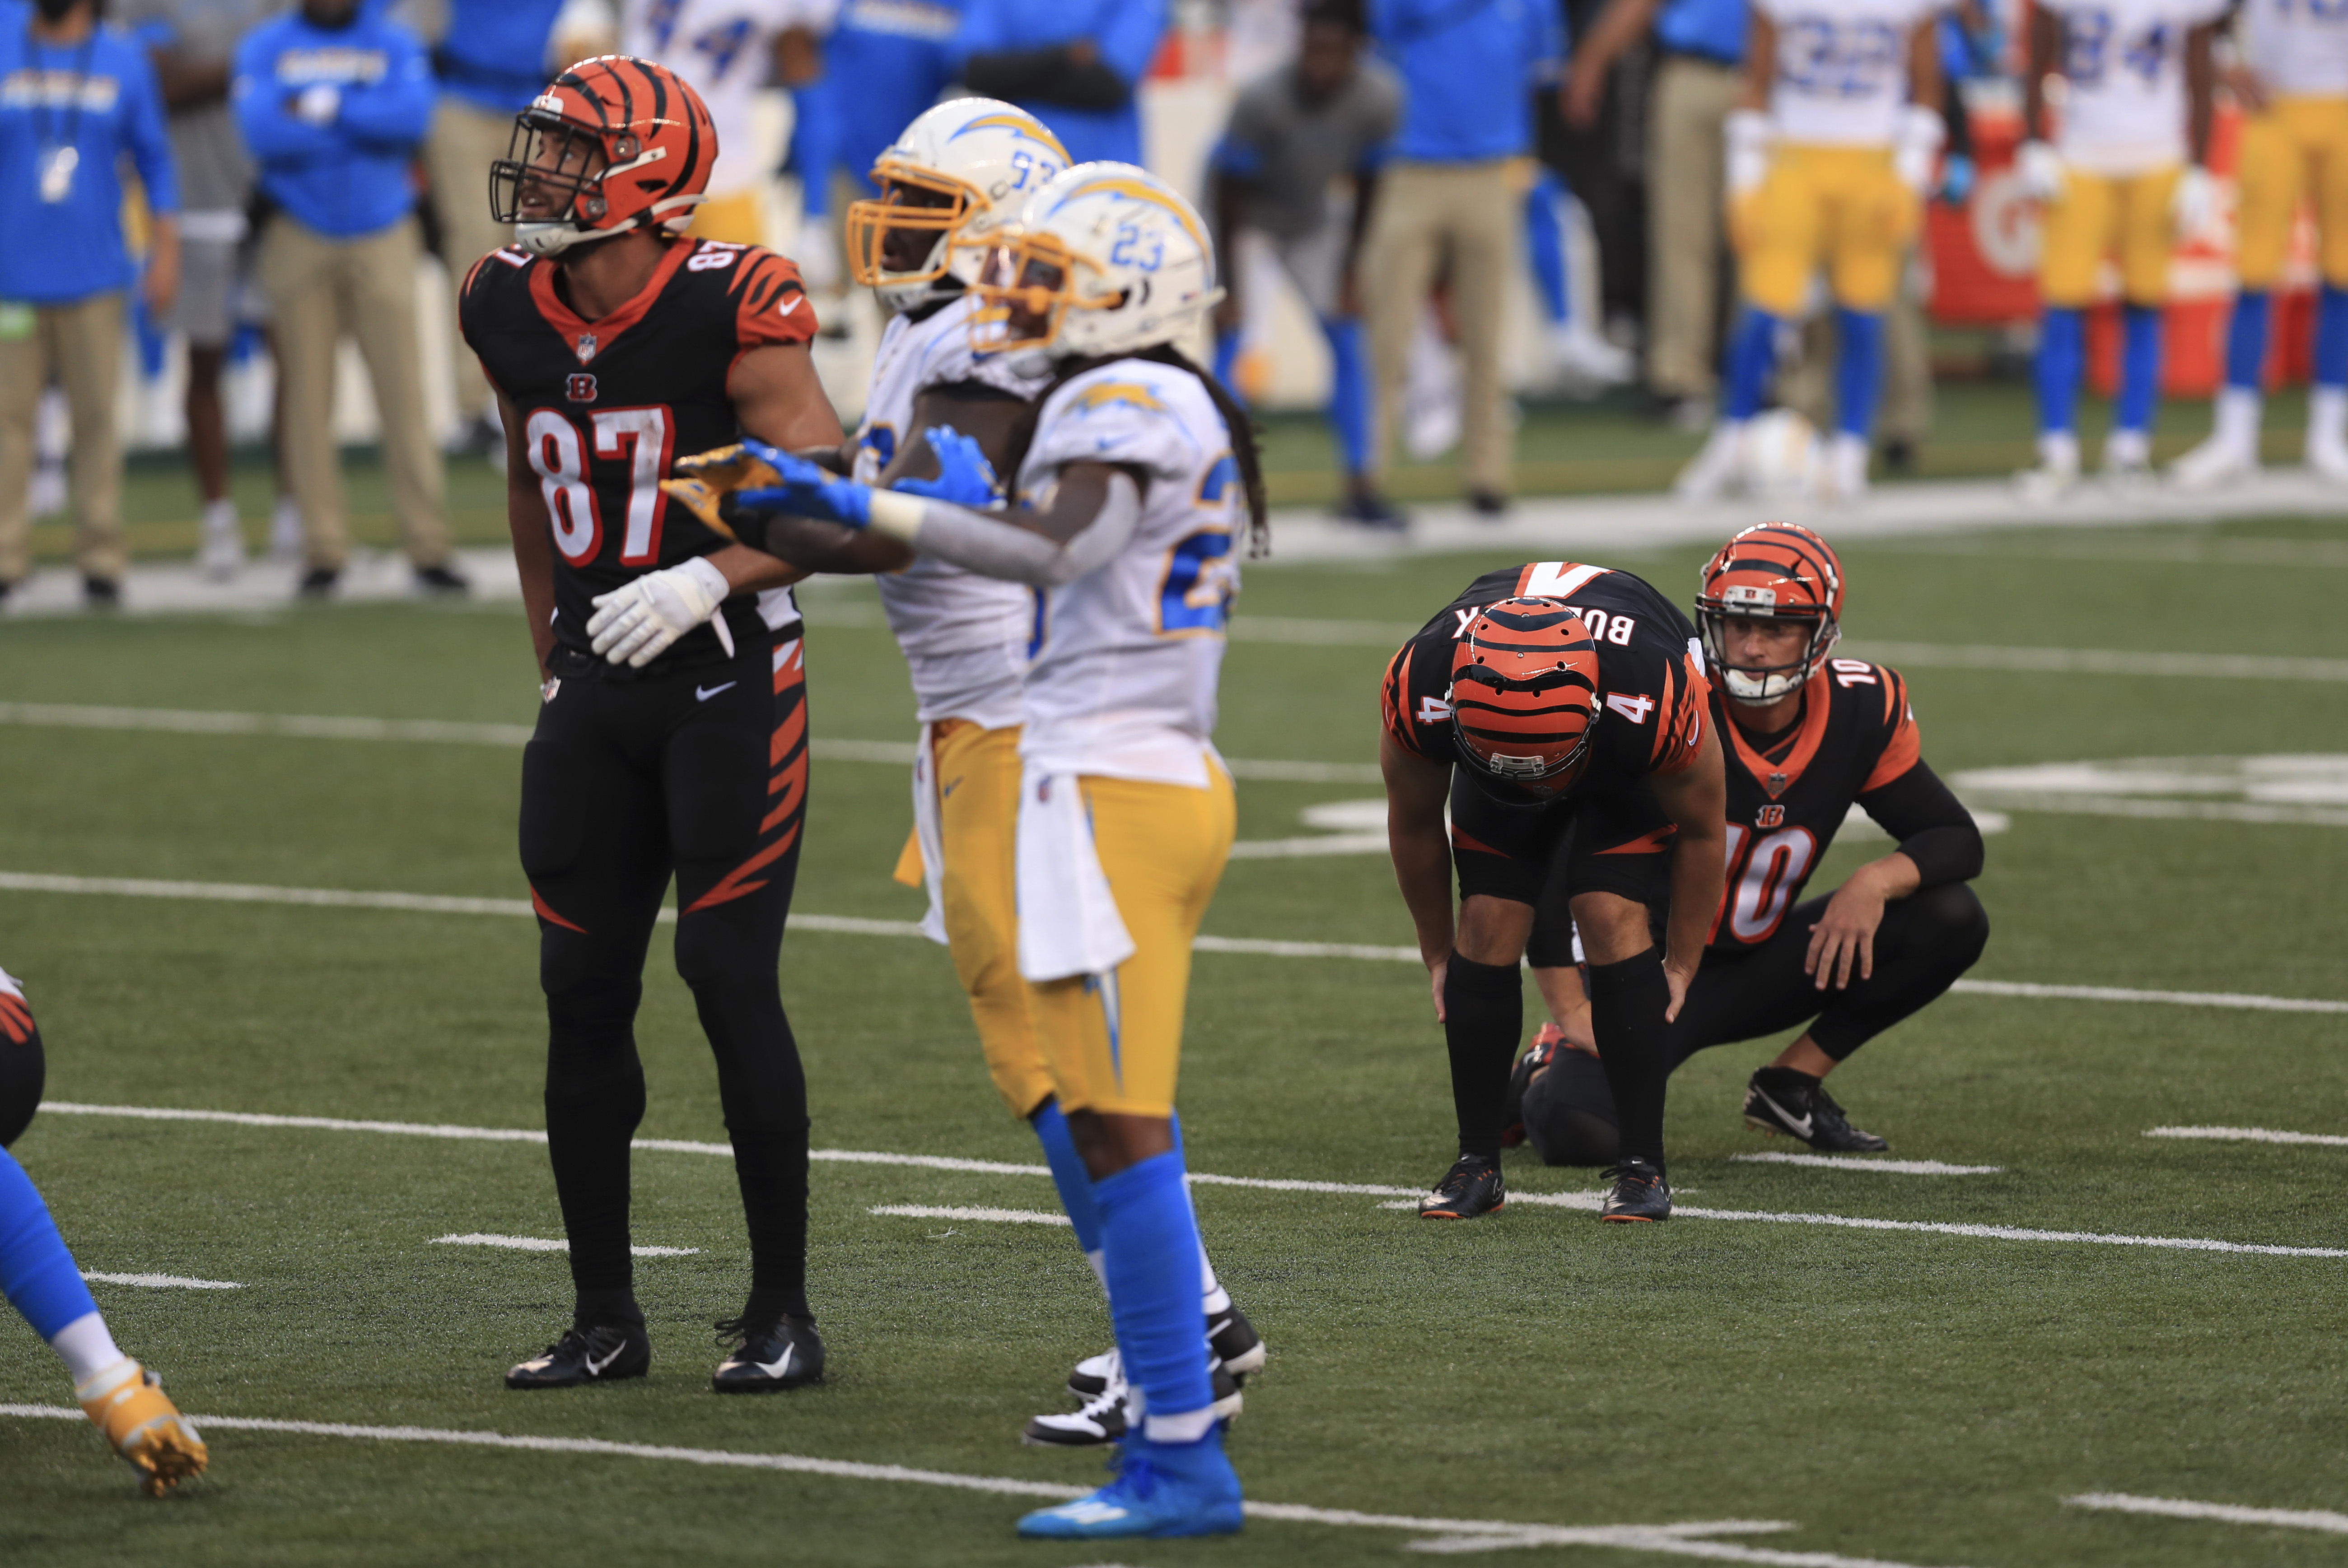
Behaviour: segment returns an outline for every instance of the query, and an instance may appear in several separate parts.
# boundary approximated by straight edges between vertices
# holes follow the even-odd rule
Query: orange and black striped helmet
[[[572,246],[644,227],[679,235],[690,224],[693,208],[703,201],[717,153],[717,133],[708,110],[694,88],[664,65],[616,54],[582,61],[561,73],[518,116],[507,156],[491,165],[490,194],[494,220],[515,225],[517,246],[538,255],[554,255]]]
[[[1771,521],[1735,533],[1702,569],[1696,605],[1702,639],[1709,661],[1735,701],[1755,704],[1773,702],[1801,688],[1821,667],[1838,640],[1844,586],[1840,559],[1821,537],[1804,526]],[[1783,665],[1732,666],[1725,656],[1724,630],[1730,619],[1792,620],[1808,625],[1809,636],[1801,658]]]
[[[1515,598],[1484,606],[1455,643],[1448,695],[1460,759],[1493,778],[1527,787],[1558,786],[1581,768],[1591,741],[1598,702],[1599,661],[1595,644],[1580,615],[1555,599]]]

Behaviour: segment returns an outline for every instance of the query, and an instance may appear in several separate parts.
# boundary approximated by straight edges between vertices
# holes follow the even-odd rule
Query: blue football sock
[[[1879,397],[1884,361],[1884,318],[1881,313],[1838,308],[1838,343],[1837,391],[1838,431],[1864,438],[1869,436]]]
[[[96,1305],[36,1189],[13,1156],[0,1149],[0,1291],[46,1341],[77,1320],[97,1311]]]
[[[1565,323],[1570,317],[1563,229],[1558,204],[1566,189],[1553,169],[1543,167],[1526,196],[1524,220],[1529,266],[1545,314],[1552,323]]]
[[[1150,1439],[1168,1440],[1159,1419],[1204,1413],[1213,1403],[1200,1326],[1200,1245],[1179,1153],[1171,1152],[1149,1158],[1093,1184],[1099,1209],[1112,1314],[1126,1375],[1143,1393]]]
[[[1048,1101],[1030,1120],[1042,1147],[1065,1210],[1072,1223],[1081,1250],[1089,1255],[1098,1253],[1102,1246],[1099,1212],[1092,1181],[1074,1142],[1065,1117],[1056,1101]]]
[[[2115,415],[2115,426],[2122,430],[2149,433],[2158,395],[2161,360],[2161,312],[2158,307],[2124,303],[2122,309],[2123,336],[2120,384]]]
[[[2313,349],[2312,383],[2319,387],[2348,387],[2348,290],[2327,282],[2321,287]]]
[[[2271,296],[2267,291],[2244,289],[2237,293],[2230,321],[2227,345],[2226,385],[2230,388],[2256,391],[2262,386],[2262,373],[2268,347],[2270,327]]]
[[[1759,411],[1774,364],[1779,318],[1748,304],[1741,314],[1726,346],[1722,417],[1733,422],[1747,420]]]
[[[2049,306],[2043,313],[2041,341],[2034,368],[2041,432],[2049,434],[2070,433],[2075,429],[2075,408],[2084,362],[2084,313],[2076,308]]]
[[[1344,472],[1353,477],[1367,470],[1372,405],[1364,325],[1358,319],[1331,317],[1321,319],[1332,359],[1332,384],[1327,416],[1340,447]]]

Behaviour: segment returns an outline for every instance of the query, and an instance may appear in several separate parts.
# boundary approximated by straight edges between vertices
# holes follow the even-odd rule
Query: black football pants
[[[644,1082],[633,1033],[649,941],[673,875],[679,912],[674,955],[712,1048],[747,1224],[753,1267],[750,1314],[805,1314],[808,1121],[802,1064],[779,996],[777,966],[798,858],[808,780],[807,716],[798,626],[770,639],[745,639],[735,661],[670,676],[630,681],[574,673],[543,706],[524,757],[520,847],[541,927],[541,974],[550,1020],[545,1102],[550,1149],[582,1320],[632,1316],[629,1195],[630,1143],[644,1109]]]
[[[1822,992],[1803,968],[1813,926],[1823,915],[1828,897],[1796,905],[1770,940],[1737,957],[1708,950],[1680,1015],[1663,1032],[1668,1061],[1673,1070],[1701,1049],[1779,1033],[1807,1023],[1815,1044],[1838,1061],[1942,995],[1980,958],[1990,929],[1986,915],[1969,885],[1952,882],[1889,903],[1874,940],[1872,975]],[[1605,1072],[1581,1052],[1568,1051],[1526,1091],[1523,1112],[1528,1138],[1549,1164],[1606,1164],[1615,1158],[1614,1132],[1620,1122]]]

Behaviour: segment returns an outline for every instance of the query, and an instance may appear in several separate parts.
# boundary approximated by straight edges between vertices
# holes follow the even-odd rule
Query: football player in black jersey
[[[788,1389],[819,1378],[824,1360],[804,1288],[808,1132],[803,1070],[778,989],[778,952],[798,862],[808,767],[799,617],[788,588],[797,570],[732,540],[661,489],[675,458],[755,436],[788,448],[838,445],[841,432],[806,349],[816,324],[795,267],[763,249],[684,238],[716,154],[716,130],[695,91],[663,66],[607,56],[566,70],[519,118],[510,155],[492,166],[491,200],[516,241],[476,263],[461,293],[461,327],[498,393],[508,444],[508,511],[543,694],[536,733],[524,753],[520,847],[541,929],[541,978],[550,1013],[546,1128],[578,1299],[572,1326],[543,1354],[511,1369],[509,1387],[536,1389],[644,1376],[651,1348],[632,1289],[628,1160],[645,1091],[632,1030],[648,943],[673,875],[679,910],[674,956],[714,1051],[750,1241],[752,1277],[742,1314],[717,1325],[736,1345],[714,1375],[719,1392]]]
[[[1894,671],[1857,659],[1832,658],[1845,592],[1839,559],[1814,532],[1769,523],[1739,532],[1704,568],[1697,607],[1712,671],[1714,727],[1727,737],[1728,876],[1703,967],[1664,1041],[1671,1067],[1700,1049],[1809,1027],[1749,1081],[1743,1110],[1748,1123],[1828,1152],[1879,1152],[1887,1141],[1852,1126],[1821,1081],[1863,1043],[1939,998],[1981,955],[1988,920],[1968,882],[1983,866],[1982,840],[1970,815],[1924,762],[1904,682]],[[1591,1057],[1583,992],[1570,951],[1571,917],[1561,879],[1551,879],[1535,925],[1529,955],[1556,1020],[1519,1062],[1512,1082],[1525,1135],[1551,1164],[1604,1164],[1616,1157],[1620,1121],[1607,1075]],[[1856,802],[1899,845],[1862,866],[1829,896],[1800,903],[1802,888]]]
[[[1624,1128],[1603,1219],[1660,1220],[1671,1211],[1663,1151],[1663,1030],[1683,1008],[1721,891],[1725,849],[1721,743],[1708,723],[1701,651],[1684,617],[1653,588],[1629,573],[1553,560],[1482,575],[1395,654],[1385,679],[1381,745],[1392,859],[1428,968],[1451,1061],[1460,1157],[1419,1208],[1429,1218],[1469,1218],[1504,1206],[1499,1156],[1510,1068],[1523,1018],[1519,966],[1543,888],[1557,876],[1591,950],[1593,1020]],[[1450,881],[1456,867],[1460,898],[1456,930]]]

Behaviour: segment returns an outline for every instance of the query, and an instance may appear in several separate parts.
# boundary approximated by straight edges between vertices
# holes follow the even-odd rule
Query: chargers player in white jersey
[[[1241,1487],[1222,1450],[1205,1348],[1198,1332],[1199,1250],[1172,1109],[1192,942],[1228,855],[1236,823],[1232,785],[1211,743],[1226,620],[1239,581],[1232,548],[1243,497],[1251,536],[1260,539],[1265,507],[1253,431],[1228,393],[1173,347],[1220,298],[1204,225],[1187,201],[1158,178],[1129,165],[1092,162],[1069,169],[1031,199],[999,237],[974,287],[976,346],[1053,367],[1015,460],[1008,514],[955,502],[992,500],[994,477],[974,441],[945,427],[924,432],[942,471],[922,495],[837,480],[814,465],[767,448],[782,482],[737,501],[869,528],[983,574],[1045,588],[1043,636],[1024,686],[1016,865],[1019,966],[1053,1083],[1092,1182],[1117,1344],[1140,1419],[1127,1433],[1117,1478],[1082,1500],[1027,1515],[1022,1534],[1069,1539],[1229,1533],[1241,1525]]]
[[[820,71],[816,41],[832,26],[840,0],[620,0],[619,53],[666,64],[699,93],[716,128],[719,151],[708,185],[708,200],[695,211],[693,237],[748,245],[765,242],[763,190],[767,175],[752,122],[757,95],[771,79],[787,87],[805,86]]]
[[[2272,292],[2281,280],[2302,200],[2314,209],[2320,280],[2304,453],[2306,466],[2325,479],[2348,483],[2348,6],[2326,0],[2247,0],[2233,16],[2237,60],[2223,77],[2245,114],[2237,154],[2236,266],[2238,288],[2229,328],[2225,384],[2216,399],[2213,435],[2176,464],[2172,477],[2187,487],[2209,488],[2256,471]]]
[[[2024,496],[2049,499],[2074,485],[2080,468],[2075,407],[2085,363],[2085,313],[2098,293],[2106,260],[2117,261],[2121,284],[2122,342],[2119,393],[2102,458],[2105,474],[2123,480],[2147,475],[2160,372],[2161,324],[2173,245],[2215,217],[2216,188],[2205,167],[2211,115],[2211,37],[2228,0],[2045,0],[2032,14],[2024,87],[2024,132],[2015,168],[2027,193],[2044,204],[2040,261],[2041,339],[2036,367],[2040,415],[2037,466],[2020,477]],[[2067,83],[2058,135],[2049,143],[2046,81],[2058,73]]]
[[[805,521],[768,530],[767,546],[808,570],[875,573],[885,612],[908,663],[922,729],[913,779],[915,828],[899,865],[898,880],[930,889],[924,932],[948,945],[973,1015],[991,1077],[1006,1105],[1036,1131],[1087,1262],[1101,1270],[1100,1234],[1090,1186],[1045,1063],[1018,965],[1014,837],[1020,787],[1024,677],[1041,629],[1042,590],[912,552],[889,536]],[[852,204],[845,217],[850,272],[892,312],[876,354],[864,418],[838,457],[817,456],[870,486],[933,468],[917,432],[951,424],[996,459],[1053,373],[1043,356],[980,353],[972,343],[972,292],[988,237],[1068,163],[1065,150],[1041,121],[1005,102],[974,97],[951,100],[920,115],[877,159],[870,175],[881,196]],[[1128,1389],[1115,1350],[1081,1362],[1068,1380],[1082,1408],[1035,1417],[1023,1435],[1029,1443],[1085,1447],[1122,1438]],[[1241,1380],[1265,1364],[1266,1349],[1201,1253],[1202,1305],[1218,1413],[1238,1414]],[[708,505],[707,487],[676,487],[690,500]],[[747,466],[734,462],[726,477],[756,484]],[[706,473],[712,464],[690,459],[685,468]]]
[[[1804,311],[1822,270],[1838,314],[1837,431],[1827,447],[1826,488],[1835,498],[1854,499],[1866,490],[1870,434],[1882,380],[1884,313],[1893,299],[1943,138],[1935,0],[1754,0],[1744,98],[1725,124],[1730,232],[1738,255],[1743,311],[1725,347],[1721,415],[1707,446],[1679,477],[1674,488],[1687,499],[1706,500],[1750,479],[1746,425],[1761,410],[1782,330]]]

